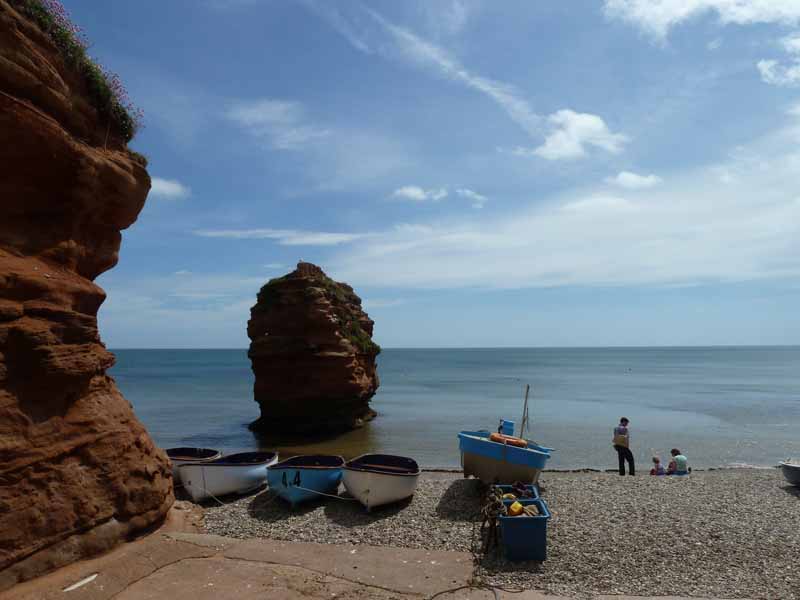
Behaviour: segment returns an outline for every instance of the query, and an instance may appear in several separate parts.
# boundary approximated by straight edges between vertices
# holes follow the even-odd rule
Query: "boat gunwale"
[[[477,432],[463,432],[459,432],[458,436],[472,439],[478,441],[490,443],[505,447],[512,447],[521,451],[531,452],[532,453],[545,455],[549,457],[551,453],[526,446],[527,447],[515,446],[510,444],[493,441],[488,437],[477,435]],[[524,441],[531,443],[528,439]]]
[[[226,455],[212,461],[202,462],[203,461],[194,462],[190,462],[179,465],[178,469],[191,466],[214,467],[237,467],[270,466],[269,463],[279,457],[277,452],[268,453],[266,452],[262,454],[268,454],[270,455],[269,459],[249,462],[227,462],[230,458],[238,455],[239,454],[252,454],[250,453],[239,453]]]
[[[300,470],[338,470],[343,469],[347,462],[341,455],[323,455],[340,459],[341,463],[338,465],[310,465],[284,464],[299,457],[308,456],[324,456],[322,455],[296,455],[269,466],[270,470],[285,470],[289,469]]]
[[[379,465],[371,465],[368,467],[364,467],[351,464],[365,457],[377,455],[373,453],[367,453],[356,457],[346,462],[342,469],[345,470],[391,476],[410,477],[419,476],[422,471],[417,462],[409,457],[404,457],[397,455],[384,455],[387,456],[396,456],[400,458],[404,458],[412,461],[416,466],[416,471],[408,471],[404,472],[400,471],[384,470],[385,466]]]
[[[222,451],[216,449],[208,448],[176,447],[174,448],[166,448],[164,451],[170,460],[174,460],[198,462],[217,460],[224,457]],[[202,451],[213,452],[214,454],[207,456],[194,456],[179,454],[169,454],[172,452],[182,450],[193,450],[191,449]]]

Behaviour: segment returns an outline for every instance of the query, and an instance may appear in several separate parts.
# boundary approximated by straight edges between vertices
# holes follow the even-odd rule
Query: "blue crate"
[[[540,499],[539,489],[537,484],[526,484],[524,487],[532,493],[532,498],[524,498],[524,500]],[[492,487],[500,489],[502,494],[510,493],[514,493],[513,486],[504,484],[502,485],[497,484],[492,486]]]
[[[508,517],[503,515],[499,517],[501,541],[506,557],[512,561],[522,561],[533,560],[544,561],[547,557],[547,523],[551,516],[544,500],[539,499],[535,500],[521,500],[520,504],[527,505],[534,504],[539,508],[540,516],[533,517],[527,516]]]

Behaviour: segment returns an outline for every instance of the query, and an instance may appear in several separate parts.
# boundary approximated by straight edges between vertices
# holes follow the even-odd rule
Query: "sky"
[[[292,270],[299,259],[320,264],[332,278],[352,284],[375,322],[375,340],[386,347],[462,347],[800,344],[800,0],[610,0],[555,2],[464,0],[216,0],[124,1],[67,0],[63,3],[93,43],[89,53],[122,77],[134,102],[145,111],[145,126],[130,146],[148,157],[153,187],[137,223],[124,232],[119,266],[97,280],[109,295],[99,314],[103,340],[112,348],[245,348],[248,312],[262,283]]]

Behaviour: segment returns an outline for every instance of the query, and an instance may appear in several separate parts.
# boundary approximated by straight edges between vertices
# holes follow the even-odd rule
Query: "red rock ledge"
[[[84,83],[65,64],[55,46],[41,30],[15,10],[17,3],[0,0],[0,590],[68,563],[106,550],[123,540],[161,521],[173,502],[171,474],[165,454],[156,447],[106,371],[115,361],[99,338],[96,314],[106,295],[92,280],[117,263],[122,230],[133,224],[142,208],[151,183],[140,158],[128,151],[89,102]]]

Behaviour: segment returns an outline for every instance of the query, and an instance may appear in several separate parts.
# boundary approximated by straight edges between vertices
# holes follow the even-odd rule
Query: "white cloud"
[[[648,175],[640,175],[627,171],[621,171],[617,176],[605,178],[605,181],[610,184],[619,186],[628,189],[644,189],[653,187],[662,183],[662,179],[656,175],[652,174]]]
[[[775,60],[761,60],[756,65],[761,75],[762,80],[769,84],[785,87],[795,87],[800,85],[800,33],[795,33],[785,37],[780,41],[783,48],[789,56],[791,61],[788,65],[784,65]]]
[[[273,229],[267,228],[235,230],[195,230],[194,234],[202,237],[236,239],[269,239],[276,240],[279,245],[292,246],[331,246],[348,243],[366,237],[370,234],[339,233]]]
[[[722,47],[724,41],[720,38],[716,38],[708,42],[706,46],[709,51],[715,51]]]
[[[684,285],[800,277],[800,203],[796,202],[800,181],[800,126],[794,124],[735,150],[727,161],[673,174],[658,186],[644,190],[627,190],[624,198],[580,189],[486,218],[467,217],[398,226],[335,253],[327,262],[331,274],[356,286],[399,288],[508,288],[580,285]],[[731,173],[736,185],[720,185],[720,173]]]
[[[191,191],[188,187],[176,180],[165,179],[153,176],[151,184],[150,195],[154,197],[158,197],[173,200],[185,199],[191,195]]]
[[[774,23],[790,25],[800,22],[800,3],[796,0],[605,0],[605,13],[607,17],[621,19],[634,25],[655,38],[663,40],[674,26],[709,13],[715,13],[721,24],[731,24],[744,25],[762,23]]]
[[[473,14],[478,9],[480,4],[479,0],[440,0],[436,2],[419,2],[419,8],[422,12],[429,29],[438,37],[455,36],[463,31]]]
[[[338,9],[310,0],[304,0],[315,14],[327,20],[331,26],[360,50],[366,53],[379,52],[387,57],[400,59],[452,81],[459,83],[484,95],[498,106],[532,138],[541,138],[546,125],[541,115],[537,114],[519,91],[512,85],[471,72],[447,51],[407,29],[394,24],[373,10],[364,7],[362,12],[379,25],[384,34],[384,39],[371,45],[366,43],[367,34],[354,34],[357,29]],[[543,146],[530,152],[548,159],[565,158],[574,158],[585,155],[584,144],[590,144],[613,153],[618,152],[627,137],[609,132],[602,118],[595,115],[561,109],[547,118],[552,131]],[[349,24],[345,32],[341,26],[342,21]]]
[[[263,266],[267,269],[281,269],[285,268],[286,265],[285,265],[281,263],[268,263]]]
[[[431,189],[426,190],[416,185],[408,185],[397,189],[393,192],[392,197],[416,202],[433,201],[435,202],[447,197],[448,193],[445,188]]]
[[[187,270],[179,270],[174,273],[174,274],[180,276],[190,275],[191,273],[191,271]]]
[[[581,158],[586,155],[586,146],[594,146],[615,154],[621,151],[622,147],[629,139],[625,135],[611,132],[603,119],[596,115],[585,113],[578,113],[568,109],[564,109],[556,112],[548,118],[553,130],[546,138],[544,144],[529,152],[549,160]],[[525,153],[525,149],[517,149],[515,153]]]
[[[298,102],[263,98],[258,100],[237,102],[226,111],[225,116],[230,120],[249,131],[253,135],[267,139],[273,148],[281,150],[298,150],[330,134],[329,130],[316,127],[305,122],[304,110]]]
[[[374,11],[367,9],[368,13],[390,34],[403,58],[421,67],[431,69],[440,75],[469,87],[485,95],[503,109],[508,115],[530,135],[539,135],[540,129],[541,117],[535,113],[526,101],[513,86],[472,73],[446,51],[406,29],[393,24]]]
[[[246,334],[250,309],[255,303],[257,293],[266,280],[265,276],[259,276],[207,273],[194,273],[189,276],[155,276],[133,277],[129,274],[121,276],[112,270],[98,280],[109,296],[99,313],[104,340],[112,347],[119,347],[121,339],[125,347],[206,348],[210,343],[217,347],[246,347],[249,341]]]
[[[472,202],[472,207],[476,209],[482,209],[488,200],[487,197],[467,188],[460,188],[455,190],[455,193],[460,196],[466,198]]]

